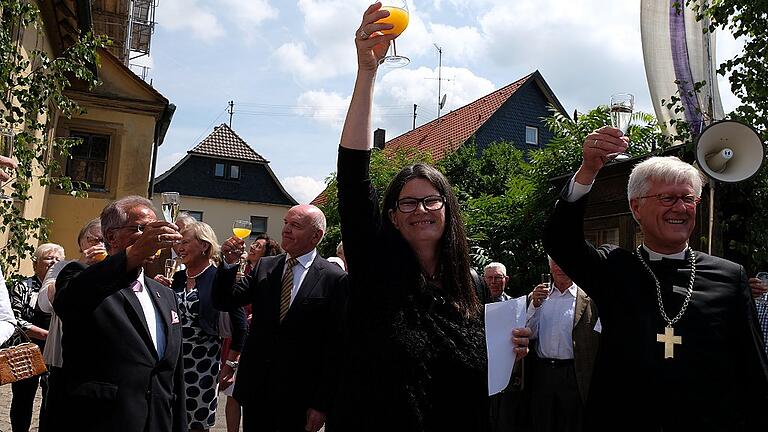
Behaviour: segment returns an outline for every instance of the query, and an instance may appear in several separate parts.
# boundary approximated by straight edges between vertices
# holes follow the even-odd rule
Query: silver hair
[[[149,209],[155,211],[154,207],[151,201],[141,196],[134,195],[128,196],[112,202],[103,209],[100,216],[102,234],[106,245],[107,239],[107,233],[111,230],[127,224],[129,219],[128,210],[138,207],[144,207]],[[109,245],[106,246],[109,250]]]
[[[32,261],[36,262],[47,253],[51,251],[55,251],[63,260],[65,256],[65,250],[61,245],[53,243],[43,243],[36,248],[33,254]]]
[[[501,263],[497,262],[491,262],[491,263],[485,266],[484,268],[484,272],[489,269],[499,269],[505,276],[507,275],[507,271],[505,266]]]
[[[703,180],[700,172],[690,164],[683,162],[679,158],[672,156],[665,157],[652,157],[636,165],[630,174],[627,189],[627,195],[629,200],[646,195],[650,187],[650,181],[656,180],[671,184],[687,184],[693,187],[696,196],[701,196],[702,186]]]

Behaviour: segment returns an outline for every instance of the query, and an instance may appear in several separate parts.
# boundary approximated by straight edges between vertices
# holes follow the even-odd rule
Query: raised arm
[[[361,24],[355,36],[358,64],[358,70],[352,97],[342,132],[340,145],[346,148],[360,150],[370,150],[372,146],[371,123],[371,112],[375,78],[380,59],[386,55],[390,41],[394,39],[396,35],[383,35],[379,31],[393,28],[392,24],[380,24],[375,22],[389,15],[389,11],[381,10],[381,3],[374,3],[365,11]]]

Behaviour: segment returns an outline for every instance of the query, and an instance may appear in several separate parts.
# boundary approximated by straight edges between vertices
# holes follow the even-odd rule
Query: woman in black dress
[[[392,26],[375,22],[388,14],[377,3],[368,8],[356,36],[358,71],[354,91],[342,134],[338,160],[338,190],[342,235],[349,268],[350,288],[348,310],[346,359],[337,409],[329,420],[338,430],[459,431],[485,431],[489,426],[486,350],[482,308],[470,275],[470,263],[464,227],[455,195],[445,177],[433,167],[421,164],[406,167],[392,180],[384,196],[382,213],[368,174],[371,143],[371,105],[378,60],[384,56],[393,37],[376,32]],[[529,329],[517,329],[511,339],[519,358],[527,353]]]

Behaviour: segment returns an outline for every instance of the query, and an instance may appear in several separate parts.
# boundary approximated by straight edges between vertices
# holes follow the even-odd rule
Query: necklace
[[[189,269],[187,268],[185,272],[188,279],[194,279],[198,277],[208,269],[211,265],[211,263],[209,263],[206,267],[201,270],[201,271],[194,275],[189,275]]]
[[[663,334],[657,334],[657,342],[665,344],[665,351],[664,358],[674,358],[674,344],[682,344],[682,337],[674,335],[673,325],[680,320],[687,309],[692,295],[695,277],[696,266],[695,265],[695,253],[689,246],[686,250],[688,253],[690,263],[691,273],[686,296],[679,312],[673,319],[669,318],[665,310],[661,293],[660,282],[653,271],[642,256],[640,252],[641,245],[635,250],[635,254],[651,277],[655,284],[657,296],[657,300],[660,313],[667,325]]]

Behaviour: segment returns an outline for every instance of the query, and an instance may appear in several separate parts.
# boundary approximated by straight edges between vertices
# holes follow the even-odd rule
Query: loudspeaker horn
[[[765,154],[763,143],[759,135],[752,127],[733,120],[724,120],[710,124],[697,138],[695,146],[696,163],[701,171],[714,180],[729,183],[736,183],[752,177],[760,168],[763,162]]]

